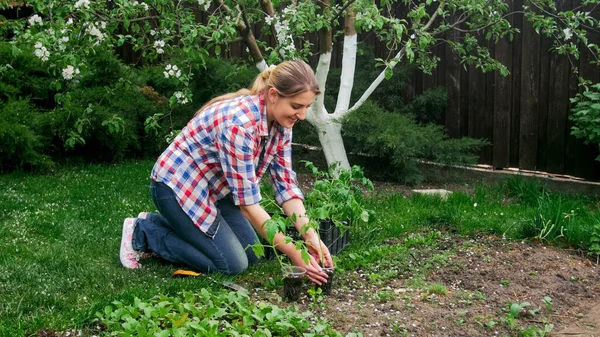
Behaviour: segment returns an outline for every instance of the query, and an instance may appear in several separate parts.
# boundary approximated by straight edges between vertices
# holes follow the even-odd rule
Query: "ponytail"
[[[205,104],[194,114],[197,115],[207,107],[215,103],[244,95],[257,95],[272,87],[276,89],[280,95],[289,97],[307,91],[311,91],[318,95],[320,92],[318,84],[311,68],[304,61],[298,60],[284,62],[276,66],[272,65],[259,74],[255,79],[250,89],[244,88],[232,93],[225,94],[214,98]]]

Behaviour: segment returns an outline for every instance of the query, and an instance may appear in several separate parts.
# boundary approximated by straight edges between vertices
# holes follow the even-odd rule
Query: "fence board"
[[[550,39],[542,35],[540,38],[539,63],[539,95],[538,93],[539,104],[537,114],[537,158],[536,169],[544,172],[547,168],[547,131],[548,113],[550,64],[550,55],[549,50],[552,45]]]
[[[494,72],[494,86],[493,125],[494,125],[492,137],[493,146],[492,165],[497,168],[509,167],[510,153],[510,134],[512,98],[511,85],[512,80],[510,76],[503,76],[498,72]],[[512,47],[507,38],[503,38],[497,43],[494,54],[496,59],[507,66],[510,72],[512,69]]]
[[[519,167],[520,140],[519,136],[520,132],[520,123],[519,121],[521,105],[521,82],[522,46],[523,34],[516,34],[512,44],[512,72],[511,76],[512,80],[512,105],[510,131],[510,137],[509,141],[510,147],[510,153],[509,162],[511,167]],[[514,21],[513,27],[522,32],[524,18],[522,13],[518,13],[511,16]],[[523,6],[523,0],[514,0],[513,5],[514,11],[520,11]]]
[[[446,44],[445,49],[445,54],[441,61],[446,65],[445,80],[448,93],[448,106],[445,112],[445,124],[449,137],[458,138],[461,134],[461,108],[460,101],[461,87],[460,83],[461,71],[460,58],[453,53],[449,44]],[[455,31],[447,33],[447,39],[452,40],[458,38],[459,34]]]
[[[539,103],[538,97],[539,83],[539,61],[540,39],[529,22],[523,22],[523,32],[522,49],[523,47],[521,70],[521,97],[520,116],[519,120],[520,126],[519,141],[520,145],[519,150],[519,167],[531,170],[536,170],[537,146],[537,118]]]

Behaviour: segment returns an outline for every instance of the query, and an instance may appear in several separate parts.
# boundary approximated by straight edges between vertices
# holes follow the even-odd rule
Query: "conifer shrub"
[[[412,115],[387,112],[371,101],[367,101],[363,106],[347,116],[343,122],[343,133],[346,150],[355,154],[362,154],[367,156],[367,160],[359,164],[364,166],[369,172],[370,177],[375,178],[371,173],[370,167],[376,175],[410,184],[420,182],[423,178],[418,167],[419,160],[431,161],[443,164],[471,164],[476,162],[477,158],[474,152],[488,143],[484,141],[470,138],[452,139],[448,138],[443,127],[431,124],[420,125]]]
[[[5,103],[0,102],[0,145],[0,170],[4,171],[16,169],[39,169],[41,170],[51,168],[54,164],[50,158],[43,152],[48,141],[40,134],[40,129],[43,125],[40,121],[40,115],[30,103],[27,99],[10,99]]]

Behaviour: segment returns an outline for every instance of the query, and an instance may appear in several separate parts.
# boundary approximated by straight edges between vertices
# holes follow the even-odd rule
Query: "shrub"
[[[156,113],[166,113],[167,105],[161,105],[149,99],[138,89],[134,87],[124,87],[119,90],[108,90],[103,87],[95,87],[85,88],[81,87],[71,91],[71,100],[53,111],[51,115],[52,120],[51,127],[56,148],[63,148],[62,156],[83,158],[87,161],[118,161],[123,159],[127,156],[140,157],[151,154],[156,155],[163,147],[157,134],[144,134],[144,121],[146,117]]]
[[[0,101],[6,101],[11,98],[20,97],[24,98],[27,97],[32,105],[46,109],[51,109],[55,105],[53,97],[55,92],[52,88],[54,89],[53,80],[47,70],[38,58],[34,56],[33,51],[27,50],[19,54],[15,55],[10,44],[6,42],[0,42],[0,83]]]
[[[421,181],[422,177],[417,166],[419,160],[429,160],[444,164],[468,164],[476,162],[477,156],[472,153],[487,143],[483,141],[469,138],[455,139],[450,139],[446,137],[443,127],[432,125],[419,125],[411,115],[390,113],[383,110],[375,103],[367,101],[363,106],[347,116],[343,122],[343,132],[346,149],[355,153],[369,154],[368,163],[363,164],[367,168],[377,166],[385,171],[390,177],[405,183],[413,183]]]
[[[569,118],[573,123],[571,134],[578,138],[583,139],[585,144],[592,144],[599,148],[600,148],[600,83],[596,83],[582,93],[578,93],[575,98],[571,98],[571,102],[576,105],[571,109],[572,113]],[[600,161],[600,155],[595,159]]]
[[[47,155],[43,154],[45,143],[45,139],[39,135],[38,131],[39,127],[39,114],[26,99],[11,99],[5,104],[0,104],[0,145],[0,169],[5,170],[27,168],[34,168],[45,169],[53,166],[53,163]]]

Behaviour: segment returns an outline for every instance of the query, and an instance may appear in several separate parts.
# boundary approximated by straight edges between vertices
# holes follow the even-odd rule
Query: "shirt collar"
[[[268,122],[266,110],[266,106],[264,96],[261,92],[259,95],[260,118],[260,129],[259,136],[264,137],[268,136]]]

